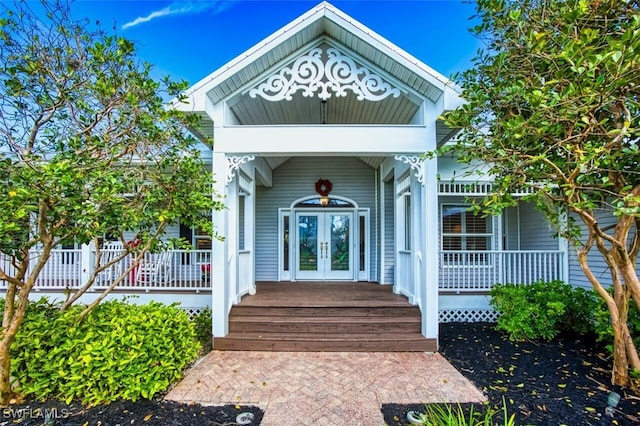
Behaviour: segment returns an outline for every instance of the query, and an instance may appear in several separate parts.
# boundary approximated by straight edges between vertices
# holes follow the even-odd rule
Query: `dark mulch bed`
[[[484,392],[493,406],[501,406],[504,397],[509,415],[515,413],[517,425],[640,425],[640,400],[629,392],[611,385],[611,361],[603,347],[590,337],[562,336],[550,342],[511,342],[501,333],[496,331],[493,324],[481,323],[452,323],[440,325],[440,352],[465,376]],[[425,406],[421,404],[402,405],[396,404],[384,404],[382,409],[387,425],[406,425],[406,413],[410,410],[424,411]],[[612,417],[606,415],[607,397],[611,390],[621,394],[621,399]],[[495,418],[499,425],[502,417],[498,414]]]
[[[196,404],[181,404],[157,399],[155,400],[142,400],[134,403],[129,401],[120,401],[107,405],[86,408],[79,404],[73,403],[69,405],[60,402],[32,403],[16,405],[1,409],[0,416],[0,425],[11,425],[80,426],[152,425],[173,426],[237,425],[236,418],[240,413],[251,412],[254,416],[254,420],[248,425],[259,425],[263,416],[263,412],[255,407],[236,406],[232,405],[216,407],[207,407]]]
[[[504,397],[509,414],[515,413],[517,425],[640,425],[640,400],[624,390],[610,385],[610,360],[602,347],[589,337],[563,336],[551,342],[510,342],[490,324],[452,324],[441,324],[440,346],[442,354],[463,374],[484,392],[493,406],[501,406]],[[142,425],[224,425],[235,424],[238,413],[249,411],[255,415],[254,425],[260,424],[263,414],[257,407],[207,407],[156,400],[134,402],[123,401],[87,409],[79,404],[68,405],[54,402],[21,404],[0,410],[0,426],[13,424],[30,425],[45,425],[44,415],[48,413],[55,419],[46,425],[85,425],[89,426]],[[406,413],[410,410],[424,411],[424,404],[384,404],[382,410],[386,423],[393,426],[406,424]],[[619,393],[622,398],[612,417],[604,415],[610,390]],[[499,424],[502,418],[498,415],[494,418]]]

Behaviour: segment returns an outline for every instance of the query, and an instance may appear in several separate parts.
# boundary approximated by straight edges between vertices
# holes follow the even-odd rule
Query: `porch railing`
[[[45,265],[40,273],[35,285],[34,289],[39,290],[75,288],[79,287],[81,279],[81,249],[61,249],[59,250],[52,250],[49,261]],[[13,276],[16,272],[12,257],[0,253],[0,264],[2,268],[8,275]],[[37,260],[43,251],[33,249],[30,253],[30,266],[27,272],[27,276],[33,269]],[[4,289],[8,286],[6,281],[0,279],[0,289]]]
[[[455,291],[488,291],[495,283],[529,284],[541,280],[547,281],[564,279],[563,264],[564,253],[560,251],[441,251],[439,255],[439,289]]]
[[[400,250],[398,253],[397,260],[396,275],[397,289],[398,293],[402,294],[408,297],[413,295],[415,284],[413,278],[411,264],[412,252],[405,250]]]
[[[147,253],[138,266],[130,268],[134,261],[134,255],[128,255],[105,270],[99,273],[91,290],[101,291],[108,287],[113,281],[124,274],[123,280],[115,289],[151,291],[156,290],[191,291],[211,290],[211,252],[207,250],[171,250],[166,252],[157,254]],[[83,284],[82,259],[83,253],[81,249],[73,250],[53,250],[50,258],[36,281],[34,291],[77,289]],[[117,250],[102,250],[101,264],[106,264],[110,259],[114,259],[122,253]],[[0,263],[4,271],[12,271],[13,267],[11,258],[1,254]],[[95,253],[91,252],[88,264],[91,269],[95,261]],[[34,262],[40,252],[34,249],[31,253]],[[0,280],[0,289],[4,289],[8,286],[6,281]],[[85,271],[84,276],[87,277],[91,271]]]
[[[251,263],[251,250],[240,250],[238,259],[239,263],[239,275],[238,279],[239,289],[239,294],[242,295],[246,294],[250,291],[253,280],[252,277],[252,272],[253,266]]]

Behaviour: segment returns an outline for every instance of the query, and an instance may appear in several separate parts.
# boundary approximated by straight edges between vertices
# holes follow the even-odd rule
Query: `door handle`
[[[329,250],[329,243],[327,242],[320,242],[319,245],[319,253],[320,259],[327,258],[329,258],[328,254]]]

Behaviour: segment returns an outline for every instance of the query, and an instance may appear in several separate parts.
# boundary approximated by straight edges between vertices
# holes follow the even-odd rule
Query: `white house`
[[[541,217],[528,206],[506,211],[502,217],[483,219],[465,212],[464,197],[485,192],[486,186],[451,180],[458,163],[448,158],[425,160],[422,154],[445,143],[456,133],[440,120],[441,114],[462,104],[458,89],[445,77],[325,1],[197,83],[187,92],[190,102],[175,107],[201,116],[201,126],[192,132],[204,140],[213,139],[212,164],[216,179],[215,189],[226,197],[228,209],[214,215],[213,222],[226,240],[213,242],[212,286],[215,338],[227,335],[229,308],[256,290],[256,282],[365,281],[391,286],[421,310],[423,336],[437,339],[439,319],[489,319],[485,293],[494,282],[525,282],[566,277],[566,252],[546,229]]]
[[[443,113],[462,104],[458,88],[444,76],[325,1],[192,86],[187,93],[189,102],[174,107],[200,116],[200,126],[189,130],[212,148],[206,157],[215,175],[215,190],[224,195],[227,209],[214,214],[213,223],[225,241],[210,240],[189,229],[173,228],[174,234],[190,238],[197,245],[194,252],[175,251],[165,262],[165,280],[149,280],[140,284],[133,275],[120,291],[139,294],[141,302],[149,299],[179,301],[190,309],[212,306],[214,339],[228,336],[230,311],[247,295],[260,295],[260,283],[303,294],[309,283],[331,283],[347,299],[354,283],[366,282],[392,290],[418,309],[420,335],[437,346],[438,322],[493,320],[486,294],[493,284],[501,282],[522,283],[555,279],[583,283],[585,278],[573,267],[564,241],[555,239],[542,217],[524,202],[498,217],[480,218],[465,210],[465,197],[484,195],[491,182],[458,181],[460,166],[453,158],[424,159],[423,154],[445,143],[456,134],[439,119]],[[38,284],[35,295],[61,292],[60,275],[65,277],[66,286],[80,281],[89,264],[90,247],[57,253]]]

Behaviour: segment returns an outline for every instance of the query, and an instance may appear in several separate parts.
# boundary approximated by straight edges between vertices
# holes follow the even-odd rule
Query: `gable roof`
[[[346,48],[402,84],[415,95],[437,102],[443,96],[444,110],[454,108],[459,102],[459,91],[450,80],[426,65],[419,60],[365,26],[339,10],[329,3],[324,1],[212,73],[200,80],[185,92],[188,100],[187,104],[174,102],[173,107],[180,110],[199,113],[203,118],[201,133],[211,136],[212,123],[208,123],[205,112],[205,97],[216,103],[246,89],[248,85],[254,83],[267,72],[274,70],[295,53],[321,39],[333,41]]]

